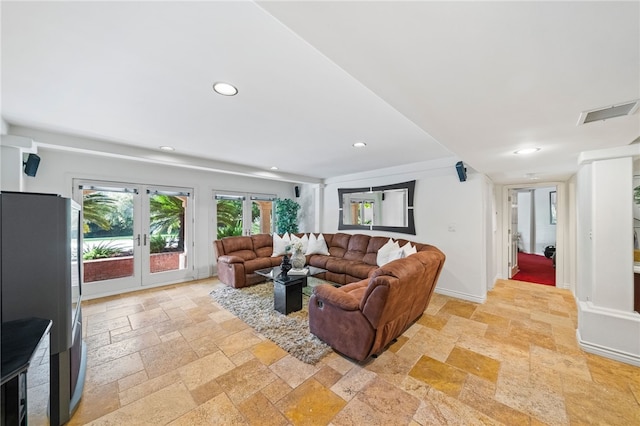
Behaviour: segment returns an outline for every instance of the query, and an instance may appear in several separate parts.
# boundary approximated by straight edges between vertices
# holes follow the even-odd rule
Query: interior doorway
[[[507,277],[511,279],[539,284],[556,286],[556,259],[558,213],[557,196],[558,186],[554,184],[522,187],[512,187],[507,190],[508,209],[508,229],[507,233],[508,255],[507,260],[508,264]]]

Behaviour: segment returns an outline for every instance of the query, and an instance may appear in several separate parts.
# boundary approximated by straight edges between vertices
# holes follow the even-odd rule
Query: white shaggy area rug
[[[308,296],[303,294],[303,310],[284,315],[274,310],[273,289],[273,282],[268,282],[248,287],[237,289],[224,285],[217,287],[210,293],[214,300],[220,305],[241,319],[250,326],[288,352],[293,356],[308,364],[315,364],[324,356],[332,351],[331,347],[310,333],[308,323]],[[309,277],[309,284],[316,284],[319,280]]]

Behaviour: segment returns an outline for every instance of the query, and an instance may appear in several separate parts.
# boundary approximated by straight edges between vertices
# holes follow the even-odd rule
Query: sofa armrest
[[[338,308],[348,311],[352,311],[359,310],[360,302],[357,298],[328,284],[322,284],[314,287],[314,295],[316,296],[316,300],[325,303],[333,305]]]
[[[240,257],[231,255],[223,255],[218,257],[218,262],[227,263],[231,264],[234,263],[244,263],[244,259]]]

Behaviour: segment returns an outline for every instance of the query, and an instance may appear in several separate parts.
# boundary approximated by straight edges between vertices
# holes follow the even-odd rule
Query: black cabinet
[[[0,407],[1,426],[27,425],[27,371],[32,358],[42,339],[48,336],[52,321],[38,318],[28,318],[2,323],[1,356],[1,388]]]
[[[279,277],[274,279],[274,309],[279,312],[285,315],[302,309],[302,288],[306,286],[307,276],[290,277],[292,276],[283,278]]]

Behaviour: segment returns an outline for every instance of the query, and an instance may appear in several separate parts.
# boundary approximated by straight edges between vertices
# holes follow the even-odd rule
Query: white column
[[[585,152],[580,155],[577,188],[578,204],[577,247],[578,251],[577,268],[578,323],[577,337],[580,345],[585,351],[640,366],[640,315],[633,310],[633,159],[640,157],[640,145],[632,145],[606,150]]]
[[[593,277],[592,300],[594,305],[627,312],[633,312],[633,244],[632,187],[633,165],[632,157],[626,157],[592,162],[592,245]]]
[[[22,192],[24,189],[24,176],[22,166],[22,149],[10,146],[1,145],[0,148],[0,165],[1,169],[0,178],[0,190],[5,191],[11,191]]]
[[[0,190],[7,191],[16,191],[20,192],[24,191],[23,153],[35,153],[37,150],[32,139],[26,137],[2,134],[0,138],[0,163],[1,167],[0,176]]]

